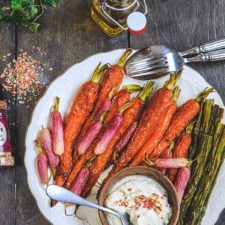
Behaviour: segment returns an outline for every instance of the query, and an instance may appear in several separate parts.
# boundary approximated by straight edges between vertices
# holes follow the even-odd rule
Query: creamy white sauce
[[[165,225],[169,223],[170,218],[172,214],[172,209],[168,201],[167,193],[165,189],[157,182],[153,179],[149,177],[140,175],[131,175],[133,176],[128,176],[115,183],[111,189],[105,202],[105,205],[109,208],[114,209],[121,212],[126,212],[130,215],[130,219],[133,225]],[[116,217],[110,214],[107,214],[107,220],[110,225],[121,225],[120,220]]]

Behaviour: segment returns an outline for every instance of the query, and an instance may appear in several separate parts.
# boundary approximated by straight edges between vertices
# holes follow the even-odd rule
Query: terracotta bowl
[[[104,203],[112,186],[117,182],[123,178],[127,176],[134,175],[142,175],[147,176],[152,178],[162,185],[165,189],[167,191],[168,197],[169,202],[173,210],[173,212],[170,221],[167,225],[176,225],[179,216],[180,210],[180,209],[177,196],[176,191],[173,185],[167,177],[165,176],[159,171],[155,169],[149,167],[141,166],[136,166],[132,167],[126,168],[113,175],[105,184],[102,188],[99,197],[99,205],[105,206],[104,205]],[[100,218],[103,225],[109,225],[106,218],[105,214],[103,212],[99,211]]]

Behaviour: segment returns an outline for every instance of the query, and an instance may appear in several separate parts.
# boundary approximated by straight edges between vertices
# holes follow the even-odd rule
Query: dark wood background
[[[91,0],[60,0],[56,9],[49,9],[41,19],[41,26],[38,33],[33,33],[21,27],[17,27],[0,23],[0,57],[4,54],[11,52],[12,59],[17,57],[19,49],[23,49],[30,52],[33,46],[38,46],[48,53],[42,56],[41,61],[48,62],[53,68],[52,76],[48,76],[48,82],[54,79],[72,65],[95,53],[108,51],[113,49],[130,47],[135,48],[139,48],[153,44],[164,44],[176,50],[180,51],[202,43],[225,35],[225,0],[147,0],[149,9],[148,20],[148,30],[143,34],[136,36],[125,33],[117,38],[109,38],[99,30],[90,17],[90,12]],[[15,168],[7,168],[0,171],[0,225],[45,225],[49,224],[40,213],[30,192],[27,183],[26,173],[23,161],[25,149],[24,145],[26,130],[29,123],[32,111],[35,103],[32,103],[30,109],[25,105],[20,105],[17,100],[11,107],[9,118],[11,126],[11,133],[16,162]],[[208,82],[216,88],[225,102],[225,62],[191,65],[202,74]],[[225,224],[225,212],[217,224]],[[0,72],[3,66],[0,65]],[[9,98],[6,94],[4,97]]]

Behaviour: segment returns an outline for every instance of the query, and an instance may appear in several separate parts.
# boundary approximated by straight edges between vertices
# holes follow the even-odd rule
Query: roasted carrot
[[[121,156],[110,173],[109,176],[110,176],[119,170],[127,166],[133,158],[153,133],[157,124],[158,120],[164,111],[173,101],[173,94],[172,90],[175,86],[176,83],[180,76],[180,73],[176,74],[172,74],[170,77],[170,80],[165,83],[164,87],[158,90],[151,99],[142,115],[139,125],[128,146],[123,152]]]
[[[174,99],[169,106],[166,107],[163,112],[159,118],[157,122],[157,124],[153,133],[145,143],[136,155],[130,164],[132,166],[136,166],[141,164],[145,158],[145,156],[150,154],[154,149],[160,141],[163,138],[164,134],[169,126],[171,120],[176,110],[176,101],[180,93],[180,89],[177,87],[176,86],[173,97]]]
[[[131,166],[135,166],[139,165],[145,160],[145,156],[147,155],[154,150],[154,149],[163,137],[164,133],[165,133],[176,110],[176,103],[172,104],[166,108],[161,116],[158,121],[158,126],[156,126],[155,130],[153,133],[132,160],[130,164]]]
[[[93,148],[95,147],[97,140],[97,138],[88,149],[85,154],[80,155],[78,159],[74,165],[68,177],[64,186],[68,189],[70,189],[70,188],[82,167],[84,167],[88,160],[91,160],[93,158],[94,154],[93,152],[94,150]]]
[[[102,106],[101,106],[96,114],[95,118],[93,119],[92,124],[97,121],[99,121],[99,120],[103,113],[104,113],[110,110],[111,104],[111,97],[107,98],[106,99],[103,103]]]
[[[82,128],[76,143],[79,143],[81,139],[87,130],[90,126],[95,117],[99,110],[99,109],[102,105],[111,92],[119,87],[122,82],[124,74],[124,72],[123,65],[124,65],[127,58],[130,54],[132,50],[131,49],[127,49],[126,51],[119,60],[118,64],[111,67],[106,70],[102,81],[101,86],[96,103],[95,104],[94,110],[92,113],[85,122],[85,123]],[[74,155],[74,162],[75,164],[77,153],[75,148]]]
[[[106,127],[113,118],[118,114],[120,106],[121,106],[130,100],[130,91],[123,89],[115,93],[112,90],[109,95],[113,95],[109,97],[108,97],[100,108],[92,122],[93,123],[96,121],[96,117],[98,118],[99,111],[101,111],[102,112],[105,107],[105,102],[108,101],[106,102],[110,101],[110,108],[106,110],[108,110],[110,111],[106,113],[106,116],[102,122],[103,127]],[[79,156],[79,147],[82,142],[83,138],[85,138],[85,134],[86,136],[88,131],[91,127],[94,124],[92,124],[86,131],[80,139],[81,140],[77,140],[77,141],[74,152],[73,158],[73,162],[75,163]],[[107,104],[109,105],[108,102]]]
[[[112,89],[108,96],[103,103],[96,114],[95,117],[92,122],[93,123],[99,120],[102,114],[105,112],[111,111],[111,107],[112,103],[116,97],[116,95],[118,99],[118,96],[122,95],[126,96],[126,94],[129,95],[129,93],[140,92],[143,88],[142,86],[138,85],[131,84],[129,85],[125,85],[122,90],[121,89],[118,93],[117,89],[118,89],[117,87]]]
[[[85,154],[81,155],[78,159],[73,168],[70,174],[66,183],[66,188],[69,188],[74,179],[76,178],[77,174],[80,170],[85,164],[88,164],[96,158],[99,154],[104,152],[107,148],[111,141],[115,136],[117,132],[121,125],[122,125],[123,121],[121,114],[119,114],[113,119],[111,121],[107,127],[105,127],[100,134],[93,143],[88,149]],[[124,110],[128,107],[129,107],[128,103],[122,108]],[[109,136],[109,140],[106,136],[107,133]],[[105,141],[106,138],[106,143]]]
[[[190,129],[189,125],[186,129],[186,132],[180,133],[182,134],[178,137],[176,143],[175,141],[175,146],[174,148],[172,157],[174,158],[187,157],[189,147],[190,147],[192,140],[190,133]],[[168,177],[173,183],[174,181],[177,173],[177,169],[170,169],[168,172]],[[192,126],[193,123],[189,124]],[[189,126],[189,130],[188,128]]]
[[[114,95],[112,99],[112,104],[110,110],[107,115],[103,122],[106,127],[112,119],[119,113],[119,108],[130,100],[130,93],[129,91],[125,89],[122,89],[115,94]]]
[[[88,149],[85,154],[81,155],[76,162],[73,167],[69,175],[65,185],[66,188],[70,188],[70,187],[77,175],[77,174],[80,170],[87,162],[89,160],[94,156],[94,153],[93,152],[96,145],[98,141],[102,135],[104,131],[114,117],[118,114],[119,110],[120,107],[129,101],[130,97],[130,93],[126,90],[123,89],[116,94],[115,94],[112,101],[112,105],[110,110],[103,122],[103,127],[102,129],[98,135],[95,140]]]
[[[103,69],[105,68],[105,65],[103,66],[98,65],[93,74],[90,81],[87,82],[82,85],[75,96],[69,113],[66,118],[64,126],[64,152],[61,156],[61,163],[59,168],[57,172],[55,183],[60,186],[63,185],[70,171],[72,164],[72,148],[74,140],[76,139],[85,120],[91,112],[93,110],[94,104],[97,98],[100,86],[99,82],[102,76]],[[51,206],[55,205],[52,201]]]
[[[171,158],[172,156],[172,150],[173,148],[168,147],[160,156],[160,158]]]
[[[101,174],[104,170],[107,164],[110,160],[116,145],[122,136],[131,125],[139,118],[144,104],[147,100],[153,88],[154,82],[149,82],[145,87],[141,93],[136,97],[131,100],[131,106],[125,110],[122,117],[123,117],[123,121],[122,125],[117,133],[117,134],[113,139],[110,144],[107,148],[104,153],[98,156],[95,161],[90,167],[91,175],[87,185],[84,194],[83,192],[83,196],[87,196],[90,192],[93,186],[96,182]]]
[[[200,106],[199,101],[200,101],[207,97],[209,93],[213,92],[213,88],[208,88],[199,94],[199,96],[195,99],[190,99],[181,106],[177,111],[173,117],[170,125],[168,129],[165,134],[164,138],[162,139],[158,145],[154,150],[148,157],[147,155],[148,158],[153,160],[159,157],[162,153],[169,145],[168,140],[173,141],[174,141],[175,138],[179,136],[182,131],[184,130],[187,125],[198,113],[200,109]]]

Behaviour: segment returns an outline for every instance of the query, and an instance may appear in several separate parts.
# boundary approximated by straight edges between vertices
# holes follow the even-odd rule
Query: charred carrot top
[[[168,139],[172,141],[184,130],[187,125],[198,113],[200,109],[200,106],[199,101],[201,101],[209,95],[213,90],[213,88],[207,88],[201,92],[196,99],[190,99],[179,108],[173,117],[170,125],[168,129],[165,134],[164,138],[162,139],[158,145],[154,150],[148,157],[149,158],[154,159],[159,157],[162,153],[168,146],[167,138]]]
[[[196,98],[195,100],[199,102],[201,102],[205,100],[208,96],[210,93],[214,92],[215,89],[212,87],[206,87],[203,91],[199,93],[199,94]]]
[[[91,80],[83,84],[78,91],[74,99],[69,113],[67,116],[64,126],[64,152],[61,156],[61,163],[59,168],[57,172],[55,183],[60,186],[63,185],[70,171],[72,163],[72,146],[74,141],[77,137],[82,126],[85,120],[93,109],[95,101],[97,97],[99,90],[100,85],[96,82],[99,82],[102,76],[105,66],[98,65],[93,74]]]
[[[123,105],[129,101],[130,97],[130,93],[126,90],[122,89],[124,90],[121,90],[113,96],[111,109],[110,110],[103,122],[103,127],[102,129],[94,141],[91,145],[87,150],[86,153],[80,156],[77,161],[74,165],[70,173],[66,182],[65,187],[70,188],[71,185],[75,178],[76,178],[77,174],[80,170],[89,160],[93,158],[94,154],[93,153],[95,147],[98,141],[102,135],[104,131],[111,121],[119,112],[119,108]]]
[[[174,101],[177,101],[180,95],[181,90],[177,85],[173,90],[173,97]]]
[[[182,71],[180,71],[176,73],[171,73],[170,75],[170,79],[166,81],[163,87],[164,89],[173,90],[175,87],[178,81],[179,80],[182,73]]]
[[[122,67],[125,62],[131,51],[132,50],[128,49],[119,60],[118,65],[115,65],[109,68],[105,71],[104,76],[102,80],[101,87],[98,96],[97,100],[96,100],[94,109],[92,113],[87,119],[84,124],[82,128],[76,143],[79,143],[81,139],[87,130],[89,128],[99,109],[112,90],[119,87],[122,82],[124,74],[124,71]],[[74,164],[76,160],[77,159],[76,155],[76,151],[75,149],[74,156]]]
[[[94,163],[90,166],[91,175],[83,196],[87,196],[90,193],[91,189],[98,179],[100,175],[104,170],[112,155],[116,145],[122,136],[126,131],[140,116],[142,107],[147,100],[150,94],[153,89],[154,82],[149,82],[144,88],[142,92],[143,93],[140,93],[138,97],[133,98],[131,101],[131,106],[127,108],[124,112],[122,116],[123,118],[123,122],[120,128],[117,133],[117,134],[110,143],[105,152],[97,157]]]
[[[54,104],[52,108],[54,109],[52,110],[59,111],[60,98],[57,96],[55,98]]]
[[[132,49],[130,48],[128,48],[120,58],[118,61],[117,65],[122,68],[123,68],[125,64],[127,59],[132,52]]]
[[[152,134],[154,131],[160,117],[166,108],[174,101],[173,98],[172,88],[174,88],[178,79],[179,79],[180,75],[180,73],[176,74],[171,74],[169,81],[166,82],[163,88],[159,89],[154,95],[151,99],[142,115],[139,125],[128,146],[122,154],[118,161],[109,175],[110,176],[114,173],[128,165],[133,158],[145,143]]]
[[[190,123],[186,128],[186,132],[181,133],[181,134],[177,139],[173,153],[172,157],[175,158],[183,157],[187,157],[189,147],[190,147],[192,140],[191,135],[190,135],[194,124],[192,123]],[[177,173],[177,169],[170,169],[168,172],[168,176],[171,181],[174,182]]]
[[[143,90],[143,87],[139,85],[134,84],[130,84],[128,85],[124,85],[123,87],[124,89],[129,91],[131,93],[135,92],[139,92]]]

